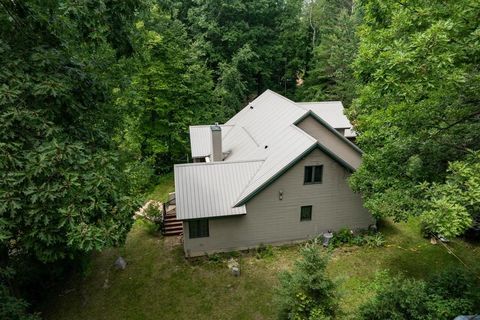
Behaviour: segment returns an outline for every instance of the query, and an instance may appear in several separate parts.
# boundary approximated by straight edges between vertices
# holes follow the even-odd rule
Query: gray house
[[[336,230],[345,227],[356,229],[368,228],[374,221],[371,215],[362,205],[361,197],[349,188],[347,178],[361,163],[362,151],[349,140],[355,136],[350,123],[343,113],[342,102],[326,102],[296,103],[268,89],[223,125],[190,126],[190,134],[193,163],[174,165],[177,219],[183,221],[185,255],[189,257],[212,253],[246,249],[263,244],[285,244],[313,238],[331,229]]]

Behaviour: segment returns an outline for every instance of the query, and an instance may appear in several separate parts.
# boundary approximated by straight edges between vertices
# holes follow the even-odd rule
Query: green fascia
[[[331,152],[331,151],[321,144],[317,142],[307,149],[290,163],[255,190],[242,200],[235,204],[234,207],[238,207],[245,204],[254,197],[270,185],[286,172],[300,161],[305,157],[315,150],[319,149],[341,165],[343,167],[350,172],[354,172],[356,170],[343,160]]]

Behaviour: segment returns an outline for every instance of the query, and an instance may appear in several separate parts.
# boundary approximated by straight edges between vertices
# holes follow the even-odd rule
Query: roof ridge
[[[266,160],[264,159],[253,159],[251,160],[246,160],[226,161],[218,161],[208,162],[188,163],[178,164],[174,164],[174,167],[202,166],[205,166],[210,165],[208,166],[217,165],[224,165],[231,164],[246,163],[259,162],[263,162]]]
[[[267,89],[263,92],[270,92],[283,99],[291,103],[296,107],[303,110],[303,108],[299,107],[296,102],[276,92],[270,89]],[[262,92],[262,94],[260,96],[264,94]],[[256,98],[257,99],[259,96]]]
[[[207,124],[205,125],[190,125],[189,128],[198,128],[209,127],[215,124]],[[228,124],[230,125],[224,124],[219,124],[219,126],[231,127],[236,126],[234,125]]]
[[[338,100],[326,100],[324,101],[310,101],[294,102],[297,104],[311,104],[328,103],[337,102],[342,103],[342,107],[343,105],[342,101]]]

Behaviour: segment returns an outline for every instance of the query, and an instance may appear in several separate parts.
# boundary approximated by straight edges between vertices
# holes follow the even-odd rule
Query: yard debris
[[[114,264],[115,268],[118,270],[124,270],[126,268],[127,264],[127,263],[124,258],[120,256],[121,257],[118,257]]]

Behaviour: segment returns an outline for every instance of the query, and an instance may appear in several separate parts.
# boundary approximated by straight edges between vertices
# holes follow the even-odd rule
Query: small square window
[[[320,165],[316,166],[305,166],[304,175],[304,184],[313,184],[322,183],[323,175],[323,165]]]
[[[300,221],[310,221],[312,218],[312,206],[302,206],[301,208]]]
[[[191,220],[188,222],[189,230],[189,238],[194,238],[209,237],[209,223],[208,219],[200,219],[198,220]]]

